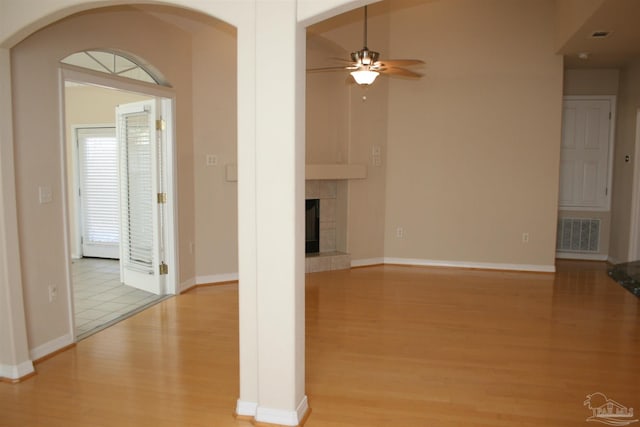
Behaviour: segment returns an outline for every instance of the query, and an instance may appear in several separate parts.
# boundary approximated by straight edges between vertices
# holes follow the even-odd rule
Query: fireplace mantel
[[[367,167],[363,164],[307,164],[305,171],[305,176],[306,180],[341,180],[364,179],[367,177]],[[237,182],[237,164],[226,164],[225,178],[227,182]]]
[[[367,175],[367,170],[366,165],[358,164],[306,164],[305,176],[306,180],[335,180],[358,179],[365,179]]]

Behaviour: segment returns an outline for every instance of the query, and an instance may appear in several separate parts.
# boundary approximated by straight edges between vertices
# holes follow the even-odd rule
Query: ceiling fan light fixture
[[[363,70],[357,70],[350,73],[353,77],[357,84],[362,85],[371,85],[375,80],[379,74],[379,72],[371,70],[365,69]]]

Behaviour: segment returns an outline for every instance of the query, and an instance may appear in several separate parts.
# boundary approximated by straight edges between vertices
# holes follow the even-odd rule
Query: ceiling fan
[[[379,52],[369,50],[367,46],[367,6],[364,6],[364,47],[360,50],[350,53],[351,60],[338,59],[339,61],[348,62],[349,65],[344,66],[317,68],[310,69],[311,72],[316,72],[346,70],[352,70],[350,73],[356,82],[361,85],[371,85],[380,74],[396,75],[406,77],[419,78],[423,75],[401,67],[425,64],[424,61],[416,59],[379,60]]]

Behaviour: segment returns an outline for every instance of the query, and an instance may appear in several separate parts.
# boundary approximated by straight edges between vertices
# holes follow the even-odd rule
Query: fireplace
[[[305,232],[306,242],[305,253],[318,253],[320,249],[320,199],[306,199],[305,220]]]

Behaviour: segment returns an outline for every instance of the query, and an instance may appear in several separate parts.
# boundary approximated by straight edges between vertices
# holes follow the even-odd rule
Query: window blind
[[[118,246],[120,233],[119,216],[118,159],[118,146],[115,133],[115,128],[106,127],[104,128],[83,128],[77,129],[77,137],[80,160],[79,165],[81,192],[83,241],[84,245],[105,245]]]
[[[124,198],[125,202],[122,207],[126,220],[123,240],[125,240],[127,261],[131,265],[151,273],[153,266],[153,220],[152,213],[153,205],[152,182],[152,166],[151,133],[149,127],[149,112],[142,112],[125,114],[121,116],[121,133],[124,140],[122,150]]]

